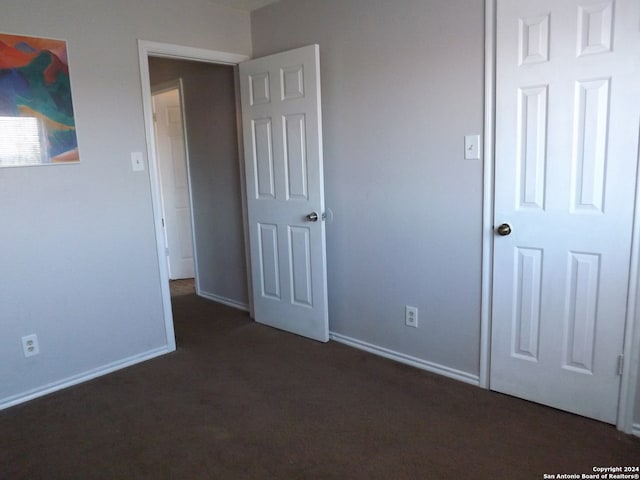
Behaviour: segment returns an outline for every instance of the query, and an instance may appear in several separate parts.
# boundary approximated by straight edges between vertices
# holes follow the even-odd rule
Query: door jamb
[[[638,423],[634,424],[634,415],[635,403],[640,385],[640,310],[639,306],[640,282],[640,167],[637,167],[636,176],[636,185],[632,235],[626,320],[625,325],[623,352],[623,372],[621,378],[621,385],[618,409],[617,428],[622,431],[640,437],[640,418]],[[640,141],[639,139],[638,152],[638,161],[636,165],[640,165]]]
[[[159,273],[167,346],[170,351],[176,350],[176,346],[169,286],[169,278],[167,262],[164,256],[164,235],[162,227],[162,210],[160,193],[159,172],[154,140],[152,102],[148,61],[149,56],[210,63],[223,64],[234,66],[243,61],[249,60],[249,56],[199,48],[142,40],[138,39],[138,51],[145,131],[152,205],[154,229],[159,269]],[[242,191],[242,204],[244,224],[247,224],[245,192],[244,171],[244,162],[240,161],[240,180]],[[249,263],[246,237],[245,233],[245,255]],[[242,151],[238,158],[243,159]]]
[[[493,227],[494,171],[495,110],[495,32],[496,0],[485,0],[485,46],[484,113],[483,166],[482,248],[481,314],[479,386],[488,389],[490,385],[490,362],[492,291],[492,284],[493,244],[494,240]]]
[[[490,385],[492,284],[493,276],[492,272],[494,240],[493,225],[494,201],[494,167],[496,79],[495,75],[496,59],[496,46],[497,0],[485,0],[485,77],[484,130],[483,205],[482,260],[482,282],[481,333],[479,381],[480,386],[488,389]],[[640,364],[640,309],[638,305],[640,297],[640,169],[638,167],[636,177],[635,208],[634,210],[626,319],[625,324],[623,370],[618,404],[617,429],[640,437],[640,425],[634,425],[634,417],[635,398],[639,384]]]

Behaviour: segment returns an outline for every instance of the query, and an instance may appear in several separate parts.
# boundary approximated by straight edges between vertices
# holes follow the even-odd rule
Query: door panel
[[[292,282],[292,303],[302,306],[313,308],[313,286],[311,274],[311,260],[310,241],[311,233],[310,228],[304,227],[290,226],[289,231],[290,275]]]
[[[315,45],[245,62],[240,65],[240,74],[250,247],[252,262],[252,288],[256,321],[321,341],[328,341],[328,318],[326,277],[324,207],[319,67],[319,48]],[[315,219],[306,217],[313,212],[317,213]]]
[[[269,297],[276,300],[281,300],[280,289],[280,277],[279,266],[280,264],[278,252],[279,248],[278,243],[278,229],[277,225],[259,223],[258,226],[260,234],[260,246],[259,250],[260,254],[258,266],[260,270],[260,277],[262,280],[261,296],[265,297]]]
[[[513,229],[509,236],[496,236],[494,250],[491,373],[490,385],[492,389],[612,423],[616,421],[619,391],[618,358],[622,351],[628,284],[640,114],[639,9],[638,1],[544,0],[529,2],[522,0],[499,0],[497,11],[495,226],[506,223]]]
[[[156,143],[160,175],[167,256],[170,279],[193,278],[195,273],[191,216],[186,158],[186,147],[182,117],[180,94],[179,88],[153,94],[153,106],[156,120],[155,125]]]
[[[307,181],[305,133],[306,129],[305,122],[305,116],[302,114],[292,114],[283,117],[285,138],[284,143],[284,148],[285,161],[287,169],[287,200],[295,200],[308,201]]]

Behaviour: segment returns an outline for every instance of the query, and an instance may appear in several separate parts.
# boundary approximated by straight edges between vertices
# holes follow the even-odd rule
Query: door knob
[[[512,230],[509,224],[504,223],[497,227],[497,231],[498,235],[503,236],[508,236],[512,231]]]
[[[314,211],[307,215],[306,214],[305,220],[309,222],[317,222],[319,218],[319,217],[318,213]]]

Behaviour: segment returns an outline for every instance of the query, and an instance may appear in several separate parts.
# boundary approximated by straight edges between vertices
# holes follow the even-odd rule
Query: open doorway
[[[249,310],[248,275],[246,258],[242,176],[239,147],[236,87],[236,75],[233,64],[219,63],[183,52],[168,55],[163,49],[167,46],[141,41],[141,68],[147,130],[147,138],[154,140],[156,135],[153,119],[154,93],[170,90],[171,82],[180,84],[182,89],[182,107],[184,130],[186,134],[186,178],[190,191],[189,199],[193,241],[195,285],[190,287],[187,280],[173,281],[179,291],[191,288],[200,296],[243,310]],[[173,341],[173,317],[170,299],[169,280],[185,276],[173,274],[174,269],[164,260],[164,216],[167,209],[164,197],[165,190],[160,156],[155,142],[148,141],[150,178],[154,200],[154,213],[163,281],[162,285],[168,338]]]

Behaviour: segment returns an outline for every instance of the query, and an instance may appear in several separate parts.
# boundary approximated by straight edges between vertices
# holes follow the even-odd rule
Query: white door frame
[[[178,90],[181,120],[184,151],[187,175],[187,188],[188,192],[190,213],[189,218],[191,233],[193,257],[195,276],[195,283],[198,284],[199,274],[198,274],[197,251],[195,240],[195,231],[193,217],[193,204],[190,169],[189,150],[187,132],[187,127],[185,117],[183,82],[182,78],[161,83],[151,87],[151,93],[152,97],[172,90]],[[161,211],[164,219],[166,219],[165,202],[164,194],[161,187],[160,189]],[[166,220],[163,225],[165,241],[165,249],[168,245],[168,238]],[[158,146],[154,128],[154,148]],[[170,271],[169,256],[165,255],[166,262]]]
[[[494,239],[493,225],[494,203],[494,166],[496,81],[495,77],[496,59],[496,20],[497,0],[485,0],[485,73],[484,128],[483,204],[482,261],[482,288],[480,366],[479,382],[481,387],[489,388],[491,340],[492,278]],[[640,436],[640,425],[633,424],[634,406],[640,368],[640,311],[638,307],[640,279],[640,197],[638,190],[640,183],[640,167],[637,171],[635,205],[631,251],[629,289],[625,330],[623,369],[619,398],[617,428],[622,431]]]
[[[158,260],[161,292],[167,341],[167,345],[170,351],[176,350],[176,346],[170,293],[168,268],[165,256],[164,235],[162,224],[162,206],[159,171],[155,143],[153,120],[152,99],[148,61],[149,56],[183,60],[190,60],[199,62],[221,64],[234,66],[243,61],[248,60],[249,56],[206,49],[142,40],[138,40],[138,48],[146,142],[148,155],[148,167],[152,201],[154,227]],[[247,235],[246,228],[247,222],[244,185],[244,162],[240,161],[241,176],[238,180],[242,186],[242,206],[245,229],[245,255],[247,259],[248,269],[250,265],[246,247],[247,243]],[[249,270],[246,277],[251,278]],[[243,158],[241,149],[239,157]],[[197,262],[195,266],[197,275]]]

